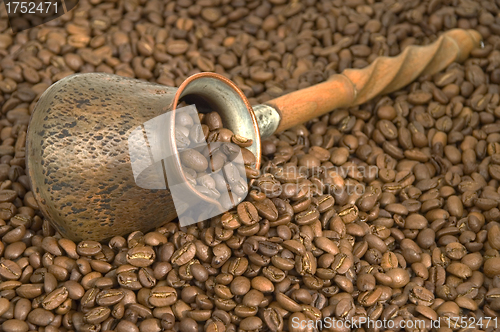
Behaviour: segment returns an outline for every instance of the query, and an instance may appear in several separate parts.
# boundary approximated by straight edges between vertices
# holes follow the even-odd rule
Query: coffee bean
[[[259,217],[258,212],[254,205],[252,203],[248,202],[244,202],[240,204],[239,204],[237,208],[239,218],[244,225],[252,225],[258,222],[259,221]]]
[[[98,254],[102,249],[102,248],[101,244],[95,241],[83,241],[78,244],[78,245],[76,249],[78,254],[84,256],[92,256]]]
[[[251,280],[252,289],[253,288],[260,291],[264,293],[269,293],[274,291],[274,286],[271,281],[270,282],[267,278],[260,276],[258,276]]]
[[[26,332],[30,329],[29,328],[28,324],[24,321],[16,319],[12,319],[5,321],[2,325],[2,329],[7,332]]]
[[[125,320],[121,320],[117,325],[116,327],[116,331],[121,332],[139,332],[139,329],[133,322]]]
[[[259,317],[253,316],[255,317],[248,317],[244,319],[240,322],[240,327],[244,330],[257,330],[261,328],[262,328],[262,321]]]
[[[7,260],[2,258],[1,260],[0,258],[0,276],[8,280],[16,280],[20,278],[21,276],[22,271],[18,264],[10,260]]]
[[[95,307],[97,308],[93,308],[87,312],[84,316],[84,319],[87,323],[92,324],[97,324],[101,323],[106,320],[109,316],[111,312],[112,311],[108,308],[104,307]]]
[[[325,237],[316,237],[315,239],[315,243],[317,247],[333,255],[339,254],[339,250],[337,246],[334,242],[329,239]]]
[[[166,50],[169,54],[174,55],[178,55],[182,54],[186,52],[189,46],[189,45],[186,41],[182,40],[175,40],[175,41],[168,42],[166,46]]]
[[[217,112],[211,112],[207,114],[206,115],[204,118],[205,123],[208,127],[210,131],[214,131],[214,130],[223,128],[223,125],[222,120],[220,116]]]
[[[343,222],[347,224],[348,223],[352,222],[357,218],[358,214],[358,209],[356,205],[349,204],[344,206],[343,206],[339,212],[339,216],[341,217]]]
[[[472,274],[471,268],[466,265],[461,263],[452,263],[447,267],[446,271],[458,277],[462,278],[466,278],[470,277]]]
[[[402,287],[406,285],[409,281],[409,277],[408,272],[403,269],[399,268],[389,270],[385,274],[391,278],[391,287]]]
[[[409,297],[410,301],[418,305],[429,306],[433,305],[434,299],[434,294],[428,290],[423,287],[417,286],[410,291]]]
[[[208,165],[208,161],[207,160],[202,154],[195,150],[191,149],[184,151],[181,155],[181,159],[184,165],[193,169],[196,171],[201,172],[207,169]]]
[[[171,262],[174,265],[184,265],[194,257],[196,253],[196,247],[193,243],[187,242],[172,255]]]
[[[40,326],[46,326],[53,322],[55,318],[55,315],[51,312],[47,310],[40,308],[34,308],[28,315],[27,319],[29,323],[34,324]]]
[[[239,277],[235,277],[231,283],[231,284],[230,288],[232,293],[236,295],[243,295],[247,294],[250,289],[251,285],[251,283],[249,279],[245,277],[241,276],[237,276]]]
[[[42,303],[43,308],[47,310],[53,310],[60,306],[68,297],[68,291],[64,286],[53,291],[46,296]]]
[[[472,83],[476,87],[482,84],[484,84],[484,74],[482,70],[479,66],[476,65],[466,66],[465,74],[468,81]]]
[[[165,286],[158,286],[153,288],[148,299],[149,303],[154,306],[161,307],[174,304],[177,299],[177,292],[173,288]]]
[[[105,307],[114,305],[121,301],[125,296],[125,294],[122,290],[107,289],[107,290],[100,291],[96,297],[96,303],[101,306],[105,306]]]
[[[141,267],[146,267],[150,265],[154,262],[155,258],[155,252],[151,247],[147,246],[138,246],[128,250],[126,258],[128,263],[134,266]]]
[[[261,216],[270,220],[271,221],[276,221],[278,217],[278,212],[275,205],[274,204],[270,199],[267,198],[262,201],[257,201],[254,205],[258,212]]]
[[[492,277],[498,274],[498,267],[500,262],[500,258],[496,257],[492,258],[490,258],[485,260],[484,265],[484,272],[486,276],[491,277]]]

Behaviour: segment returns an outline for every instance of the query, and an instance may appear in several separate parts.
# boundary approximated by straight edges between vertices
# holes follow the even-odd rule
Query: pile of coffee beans
[[[14,35],[10,31],[4,6],[0,6],[0,303],[0,326],[6,332],[46,331],[190,332],[203,331],[316,331],[306,323],[331,317],[353,322],[367,318],[394,322],[391,330],[430,330],[431,322],[442,321],[439,331],[462,330],[494,331],[500,311],[500,2],[489,0],[314,0],[296,1],[274,0],[125,0],[121,1],[81,0],[77,8],[57,20]],[[341,109],[262,141],[263,171],[251,170],[252,157],[246,154],[250,194],[237,207],[216,218],[180,229],[176,220],[146,234],[139,232],[113,238],[108,244],[88,241],[77,243],[61,237],[41,214],[34,199],[25,168],[26,125],[39,97],[52,83],[73,73],[107,72],[177,87],[190,75],[203,71],[215,71],[234,81],[254,105],[322,81],[346,68],[363,68],[380,56],[395,56],[410,45],[429,44],[443,32],[456,27],[477,29],[483,37],[484,45],[462,64],[453,64],[433,77],[423,77],[408,87],[355,108]],[[215,112],[201,118],[201,127],[181,134],[193,141],[201,137],[245,147],[246,141],[225,130]],[[411,320],[423,320],[425,327],[403,329],[402,324]],[[385,330],[366,326],[357,331]],[[203,170],[191,165],[197,177]],[[348,331],[347,327],[328,330]]]

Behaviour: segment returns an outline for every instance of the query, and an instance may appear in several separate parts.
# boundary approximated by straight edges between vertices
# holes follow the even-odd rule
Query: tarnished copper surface
[[[168,190],[146,190],[135,185],[129,157],[127,140],[131,131],[144,122],[167,111],[167,107],[174,96],[175,89],[159,85],[103,74],[72,75],[51,86],[43,95],[33,114],[28,131],[27,143],[28,169],[35,196],[43,213],[61,233],[75,240],[87,239],[98,240],[140,229],[148,229],[176,217],[175,210]]]
[[[60,233],[74,240],[104,240],[116,235],[123,235],[136,230],[146,231],[177,218],[169,190],[151,190],[138,187],[135,183],[131,167],[127,141],[131,132],[143,123],[172,109],[175,94],[177,89],[147,82],[101,73],[72,75],[52,85],[41,98],[35,109],[28,129],[27,144],[28,172],[35,196],[43,213],[52,223]],[[242,98],[239,103],[244,103],[248,112],[255,118],[246,99],[237,88],[231,98]],[[219,75],[211,74],[212,81],[220,79]],[[260,160],[260,141],[258,145],[258,160]],[[222,83],[227,84],[228,80],[224,79]]]

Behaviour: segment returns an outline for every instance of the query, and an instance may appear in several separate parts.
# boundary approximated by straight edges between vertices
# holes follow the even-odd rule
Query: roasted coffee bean
[[[10,260],[9,260],[2,258],[0,260],[0,276],[8,280],[16,280],[20,278],[21,276],[22,271],[18,264]]]
[[[248,202],[244,202],[240,204],[239,204],[237,208],[239,218],[244,225],[252,225],[259,221],[259,217],[257,209],[255,207],[252,203]]]
[[[208,162],[206,158],[199,152],[193,149],[188,149],[190,150],[183,151],[181,155],[181,159],[184,165],[198,172],[201,172],[206,170],[208,166]]]
[[[196,246],[191,242],[186,242],[183,246],[173,253],[171,260],[172,265],[183,265],[185,264],[192,259],[193,259],[196,253]]]
[[[47,295],[44,299],[42,303],[43,308],[47,310],[53,310],[60,306],[68,297],[69,293],[66,287],[62,287],[53,291]]]
[[[249,279],[245,277],[241,276],[239,276],[234,278],[232,282],[230,287],[231,291],[234,295],[243,295],[247,294],[250,289],[251,285],[251,283]]]
[[[410,301],[416,304],[417,305],[430,306],[433,304],[434,300],[434,294],[430,291],[420,286],[415,286],[410,292],[409,297]]]
[[[96,297],[96,303],[101,306],[105,306],[105,307],[114,305],[121,301],[125,296],[125,292],[121,290],[109,289],[99,292],[99,293]]]
[[[133,332],[139,332],[139,329],[133,322],[125,320],[121,320],[117,325],[116,327],[116,331],[120,332],[124,332],[128,331]]]
[[[177,299],[177,293],[174,288],[169,287],[165,286],[157,286],[151,290],[148,300],[150,304],[157,307],[161,307],[174,304]]]
[[[254,316],[252,317],[248,317],[242,320],[239,325],[241,329],[249,331],[252,330],[258,330],[262,328],[263,321],[258,317]]]
[[[40,308],[35,308],[28,314],[27,321],[32,324],[45,327],[53,322],[55,318],[55,315],[50,311]]]
[[[133,266],[142,267],[146,267],[150,265],[154,262],[155,258],[155,252],[151,247],[147,246],[136,246],[128,251],[126,255],[127,262]]]
[[[263,317],[264,322],[270,330],[274,332],[279,331],[283,329],[283,323],[284,325],[283,319],[278,310],[274,308],[268,308],[264,310]]]
[[[5,321],[2,325],[2,329],[7,332],[25,332],[29,330],[29,328],[28,324],[24,321],[16,319],[12,319]]]
[[[111,312],[112,311],[108,308],[104,307],[97,307],[89,310],[84,316],[84,320],[89,324],[97,324],[101,323],[106,320],[109,316]]]
[[[223,126],[222,120],[220,116],[217,112],[211,112],[207,114],[206,114],[204,118],[205,123],[209,128],[210,131],[214,131],[214,130],[222,128]]]
[[[498,271],[500,268],[499,263],[500,265],[500,258],[498,257],[491,257],[493,258],[489,258],[484,261],[484,267],[483,265],[485,275],[489,277],[494,277],[492,276],[498,275]]]

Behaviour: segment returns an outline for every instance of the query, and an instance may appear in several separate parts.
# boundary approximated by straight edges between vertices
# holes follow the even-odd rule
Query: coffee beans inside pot
[[[242,137],[223,127],[223,123],[219,114],[215,111],[195,114],[183,111],[183,107],[188,106],[182,101],[176,109],[176,123],[174,135],[180,159],[185,177],[195,188],[199,193],[210,198],[221,201],[223,207],[228,208],[232,207],[246,197],[248,192],[247,173],[255,172],[256,157],[246,148],[253,144],[251,139]]]

